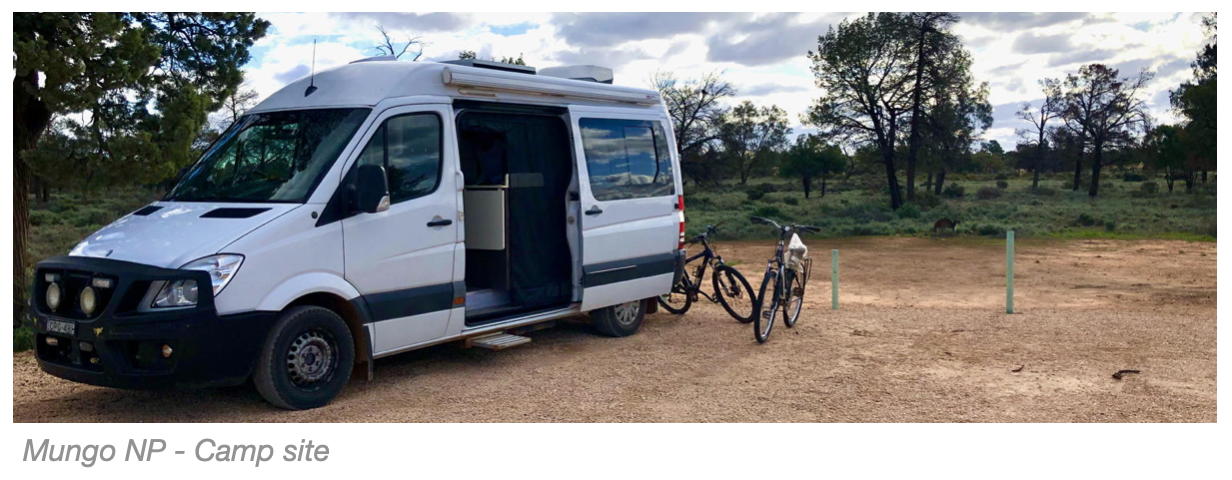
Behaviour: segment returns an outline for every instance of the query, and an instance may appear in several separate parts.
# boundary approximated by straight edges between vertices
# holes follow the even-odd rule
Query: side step
[[[464,344],[468,347],[477,347],[492,350],[501,350],[531,342],[532,338],[502,332],[468,338]]]

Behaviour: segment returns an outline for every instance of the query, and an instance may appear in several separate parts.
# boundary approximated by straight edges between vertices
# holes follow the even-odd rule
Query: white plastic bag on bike
[[[793,233],[788,245],[787,266],[800,274],[804,274],[805,268],[804,264],[808,254],[808,249],[797,234]]]

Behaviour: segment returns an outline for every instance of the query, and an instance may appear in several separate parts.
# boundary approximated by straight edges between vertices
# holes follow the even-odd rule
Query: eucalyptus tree
[[[769,167],[766,160],[786,146],[789,129],[786,112],[777,106],[758,107],[751,102],[746,100],[736,106],[725,116],[722,124],[719,128],[719,135],[726,157],[738,176],[741,185],[745,185],[755,170],[760,167]]]
[[[1129,144],[1138,132],[1145,130],[1148,121],[1146,103],[1139,97],[1152,75],[1144,70],[1135,77],[1121,78],[1117,70],[1102,64],[1089,64],[1080,68],[1078,72],[1069,74],[1063,82],[1064,93],[1065,115],[1081,128],[1085,138],[1090,147],[1091,161],[1091,175],[1088,193],[1090,197],[1097,197],[1101,170],[1104,164],[1104,152],[1107,147]]]
[[[896,153],[900,133],[912,104],[911,87],[913,79],[911,43],[903,40],[901,18],[894,13],[871,13],[858,18],[845,20],[819,37],[816,50],[807,52],[816,84],[824,93],[806,113],[808,122],[818,127],[822,134],[843,141],[875,144],[879,151],[887,182],[891,208],[897,209],[903,202],[897,176]]]
[[[1037,189],[1039,182],[1039,174],[1046,148],[1046,136],[1048,132],[1050,122],[1064,114],[1064,104],[1061,92],[1060,81],[1056,79],[1044,79],[1039,82],[1044,95],[1038,107],[1034,107],[1029,103],[1024,103],[1021,109],[1017,112],[1017,116],[1031,125],[1031,130],[1020,130],[1019,134],[1023,136],[1036,136],[1036,154],[1032,165],[1032,189]]]

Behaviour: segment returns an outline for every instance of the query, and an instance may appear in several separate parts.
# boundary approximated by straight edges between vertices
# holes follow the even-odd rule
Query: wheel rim
[[[731,273],[725,271],[718,274],[718,283],[719,289],[718,293],[723,303],[727,305],[733,314],[739,317],[747,318],[753,315],[754,303],[754,299],[752,295],[743,288],[741,282],[735,279]]]
[[[640,307],[639,302],[628,302],[614,307],[613,312],[617,323],[623,326],[630,326],[636,323]]]
[[[336,369],[338,360],[337,355],[338,350],[333,338],[324,332],[315,329],[303,332],[292,341],[288,349],[286,361],[288,374],[293,384],[299,387],[309,387],[328,382],[332,377]]]
[[[785,308],[784,317],[785,323],[789,326],[794,326],[802,309],[803,299],[803,286],[799,275],[793,277],[790,288],[788,302]]]
[[[684,285],[676,284],[669,293],[661,295],[659,298],[664,304],[674,309],[680,309],[687,303],[688,295],[687,290]]]

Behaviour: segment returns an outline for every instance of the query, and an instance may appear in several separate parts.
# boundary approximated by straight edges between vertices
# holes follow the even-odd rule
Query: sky
[[[748,100],[758,105],[776,105],[786,110],[796,133],[809,130],[800,117],[822,92],[813,83],[806,52],[816,47],[816,38],[830,27],[858,13],[272,13],[257,15],[271,22],[269,33],[252,47],[252,59],[245,67],[247,83],[263,98],[309,72],[315,38],[317,70],[379,54],[374,47],[382,40],[376,26],[383,26],[395,40],[416,37],[425,43],[421,61],[455,60],[460,50],[475,50],[481,58],[521,55],[533,67],[596,63],[614,69],[616,84],[648,88],[654,72],[665,71],[685,80],[718,71],[738,92],[729,103]],[[1146,69],[1155,74],[1144,95],[1156,124],[1177,120],[1168,103],[1168,91],[1192,77],[1190,63],[1205,40],[1199,13],[964,13],[953,29],[972,54],[975,81],[988,82],[995,120],[983,138],[998,140],[1007,151],[1020,141],[1016,131],[1029,125],[1015,117],[1024,102],[1040,102],[1040,79],[1064,76],[1086,63],[1104,63],[1119,69],[1124,77]]]

